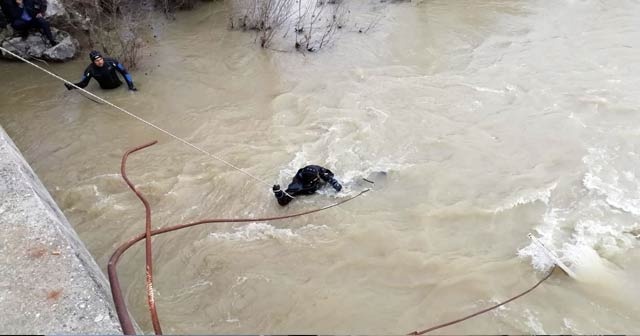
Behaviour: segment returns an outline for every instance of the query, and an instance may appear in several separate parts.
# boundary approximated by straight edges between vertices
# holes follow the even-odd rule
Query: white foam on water
[[[248,242],[260,240],[275,239],[287,241],[298,236],[290,229],[278,229],[269,224],[263,223],[249,223],[249,224],[234,228],[232,232],[224,232],[220,233],[214,232],[209,234],[209,236],[215,239],[233,241],[246,241]]]
[[[545,214],[542,225],[536,228],[540,241],[557,254],[562,262],[569,266],[572,271],[582,280],[593,280],[604,281],[603,277],[618,269],[606,259],[611,258],[622,254],[626,251],[638,245],[637,239],[630,232],[639,228],[638,223],[628,226],[613,222],[606,222],[595,220],[581,220],[570,229],[571,222],[557,215],[561,213],[567,213],[567,209],[556,209],[552,208]],[[554,261],[540,248],[533,242],[517,252],[520,257],[530,257],[532,266],[539,271],[547,271],[554,265]],[[568,230],[573,230],[570,235],[566,234]]]
[[[562,211],[559,209],[552,208],[547,210],[543,217],[543,222],[539,227],[535,228],[539,235],[539,239],[546,247],[553,247],[553,242],[554,232],[564,218],[562,216]],[[532,242],[529,245],[519,250],[518,255],[523,258],[527,257],[531,257],[531,262],[534,269],[541,271],[545,271],[551,268],[556,263],[539,246]]]
[[[597,193],[605,198],[607,203],[613,207],[632,214],[640,216],[640,182],[635,178],[636,174],[632,171],[633,167],[633,163],[640,163],[639,160],[628,153],[620,153],[620,149],[616,148],[612,151],[601,148],[589,148],[589,154],[582,159],[589,169],[583,179],[583,183],[584,187]],[[627,165],[631,164],[632,167],[618,167],[622,164]]]
[[[530,329],[534,331],[535,335],[536,334],[540,335],[549,334],[544,330],[543,325],[537,317],[535,313],[528,309],[525,309],[524,314],[527,319],[525,323]]]
[[[564,326],[573,334],[583,334],[577,327],[575,322],[568,318],[564,318],[563,321]]]
[[[338,195],[330,187],[319,190],[319,194],[330,195],[334,194],[338,197],[348,197],[363,190],[357,183],[373,173],[380,172],[401,171],[411,168],[414,164],[408,163],[410,155],[407,151],[399,151],[390,155],[380,157],[366,158],[365,149],[358,150],[348,146],[340,145],[341,140],[340,135],[342,131],[340,127],[336,126],[328,128],[326,133],[315,142],[311,144],[304,145],[302,149],[294,154],[293,158],[286,167],[279,172],[278,180],[282,183],[281,188],[285,188],[299,169],[311,164],[320,165],[334,172],[336,178],[344,187]],[[369,132],[365,129],[358,132]]]
[[[375,173],[382,172],[387,173],[404,171],[414,166],[415,164],[398,162],[390,158],[382,158],[376,162],[364,161],[360,161],[355,168],[344,171],[340,171],[330,166],[324,167],[334,172],[336,178],[343,186],[342,190],[338,193],[328,185],[316,192],[321,195],[340,197],[350,197],[360,192],[365,188],[359,182],[371,175]],[[287,181],[281,186],[284,190],[288,184],[296,173],[298,169],[308,165],[318,163],[304,159],[305,156],[303,152],[298,152],[287,168],[281,171],[279,181]]]
[[[610,206],[635,215],[640,215],[640,198],[629,198],[629,191],[621,188],[615,184],[605,182],[601,177],[588,173],[583,177],[583,184],[587,189],[595,191],[605,197],[606,197],[606,201]],[[633,175],[624,175],[626,180]],[[619,176],[614,177],[617,183]]]
[[[598,252],[593,248],[585,244],[576,243],[572,244],[569,243],[564,245],[563,252],[566,259],[571,261],[571,269],[575,272],[578,279],[582,281],[596,283],[616,283],[615,266],[609,263],[606,259],[602,258]]]
[[[634,247],[636,240],[629,232],[639,228],[638,223],[634,223],[630,225],[625,225],[614,222],[603,222],[594,220],[579,221],[575,227],[574,238],[576,246],[588,246],[593,248],[605,256],[610,255],[619,255]]]
[[[509,210],[519,206],[534,203],[540,201],[544,203],[544,204],[548,204],[552,192],[557,186],[556,182],[550,185],[540,190],[528,191],[521,194],[513,198],[508,200],[502,205],[497,207],[493,212],[497,213]]]
[[[240,241],[249,242],[263,240],[269,240],[273,239],[283,241],[291,241],[295,239],[306,240],[304,236],[313,234],[313,231],[328,230],[328,227],[324,225],[307,225],[297,230],[286,228],[277,228],[269,224],[261,222],[254,222],[239,227],[235,227],[232,232],[213,232],[208,235],[214,239],[230,241]]]
[[[541,224],[535,228],[540,240],[560,257],[561,261],[569,266],[581,281],[615,284],[621,282],[621,271],[610,260],[640,245],[634,233],[640,229],[638,218],[640,214],[640,187],[635,177],[637,173],[625,168],[627,158],[626,152],[617,147],[612,148],[591,148],[583,159],[586,169],[582,182],[584,190],[572,199],[562,201],[550,202]],[[547,271],[555,263],[533,243],[517,251],[520,257],[530,257],[534,268],[541,271]]]

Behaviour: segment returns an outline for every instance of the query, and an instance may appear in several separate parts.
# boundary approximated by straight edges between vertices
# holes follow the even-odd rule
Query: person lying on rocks
[[[30,30],[35,28],[41,31],[43,35],[47,38],[51,45],[54,46],[58,44],[53,37],[49,23],[44,17],[47,7],[47,0],[0,0],[1,1],[0,5],[5,16],[14,30],[20,33],[23,40],[27,38]]]

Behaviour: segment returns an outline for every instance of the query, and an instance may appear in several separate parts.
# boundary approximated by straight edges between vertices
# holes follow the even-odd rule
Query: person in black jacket
[[[1,7],[6,18],[14,29],[20,33],[23,39],[27,38],[30,29],[35,28],[39,29],[54,47],[57,43],[53,37],[48,21],[44,17],[47,7],[47,0],[2,0]]]
[[[283,206],[287,205],[293,198],[292,196],[303,195],[309,195],[314,193],[328,182],[338,193],[342,189],[342,185],[334,178],[334,174],[329,170],[320,166],[314,165],[310,165],[298,170],[292,181],[284,192],[281,190],[279,185],[274,185],[272,189],[277,200],[280,205]]]
[[[91,78],[95,78],[102,89],[113,89],[119,87],[122,83],[117,75],[117,71],[122,75],[127,83],[129,90],[133,91],[137,91],[131,76],[123,65],[116,60],[111,58],[105,58],[97,51],[91,51],[89,56],[92,62],[85,70],[83,78],[80,82],[73,84],[81,88],[85,88],[88,84]],[[65,87],[69,90],[74,89],[74,86],[64,82]]]
[[[1,11],[0,20],[0,31],[1,31],[6,28],[6,26],[10,23],[9,20],[9,9],[7,5],[7,1],[5,0],[0,0],[0,7]]]

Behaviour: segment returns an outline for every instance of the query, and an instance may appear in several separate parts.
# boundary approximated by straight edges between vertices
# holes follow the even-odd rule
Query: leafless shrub
[[[258,7],[257,12],[258,16],[260,19],[260,43],[261,47],[268,47],[276,34],[284,28],[292,15],[292,6],[295,0],[265,0],[261,2],[256,1]]]
[[[261,46],[267,48],[271,45],[274,38],[279,32],[283,32],[283,39],[288,37],[290,32],[294,32],[296,49],[306,51],[316,51],[329,44],[333,39],[336,32],[344,26],[348,12],[342,4],[342,0],[229,0],[231,16],[230,21],[230,28],[235,29],[250,30],[258,32],[258,39]]]
[[[375,16],[366,25],[362,26],[356,26],[357,29],[359,33],[365,33],[365,34],[369,32],[377,26],[380,22],[384,16],[385,15],[379,14]]]
[[[268,48],[275,36],[284,29],[288,28],[289,22],[293,12],[293,6],[296,0],[236,0],[231,2],[231,28],[256,31],[261,47]]]
[[[66,0],[65,5],[85,18],[87,23],[83,29],[87,32],[88,43],[91,48],[100,50],[106,54],[117,58],[128,67],[134,69],[137,65],[142,55],[141,51],[142,43],[140,36],[144,25],[147,21],[150,10],[149,4],[143,1],[129,0]]]
[[[344,7],[342,1],[336,0],[315,0],[307,1],[306,8],[303,7],[302,0],[298,0],[298,5],[297,20],[295,29],[296,33],[296,49],[304,48],[304,50],[311,52],[319,50],[332,42],[337,31],[343,28],[346,22],[349,11]]]
[[[155,0],[156,7],[160,9],[164,12],[167,17],[172,17],[172,13],[173,13],[177,10],[186,10],[193,9],[198,1],[199,0]]]

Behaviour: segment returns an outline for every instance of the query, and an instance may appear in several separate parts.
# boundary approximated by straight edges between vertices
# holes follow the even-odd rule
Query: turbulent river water
[[[155,284],[159,314],[165,333],[318,333],[402,334],[456,318],[503,300],[536,283],[552,263],[530,243],[528,232],[538,237],[578,274],[575,280],[559,272],[530,295],[478,318],[440,330],[451,334],[488,333],[640,333],[640,249],[640,140],[640,63],[637,1],[431,1],[359,4],[333,45],[311,54],[260,49],[252,33],[228,30],[227,9],[219,3],[204,4],[195,11],[178,13],[177,20],[157,27],[157,40],[148,42],[141,67],[132,73],[140,92],[101,91],[94,81],[88,89],[265,180],[262,184],[107,106],[94,103],[64,89],[61,83],[24,64],[0,62],[0,121],[27,158],[103,269],[115,247],[144,229],[144,210],[119,177],[119,162],[124,150],[158,138],[159,144],[129,158],[129,176],[150,199],[155,228],[210,217],[242,217],[287,214],[327,205],[368,188],[362,177],[376,178],[375,190],[338,208],[282,222],[208,225],[154,237]],[[295,200],[284,209],[275,202],[268,183],[286,185],[299,166],[312,163],[329,167],[346,186],[340,194],[330,190]],[[119,271],[133,315],[146,332],[152,331],[146,304],[142,244],[124,255]],[[89,59],[83,56],[76,61],[49,67],[67,78],[78,80]],[[362,35],[356,30],[377,17],[381,21]]]

